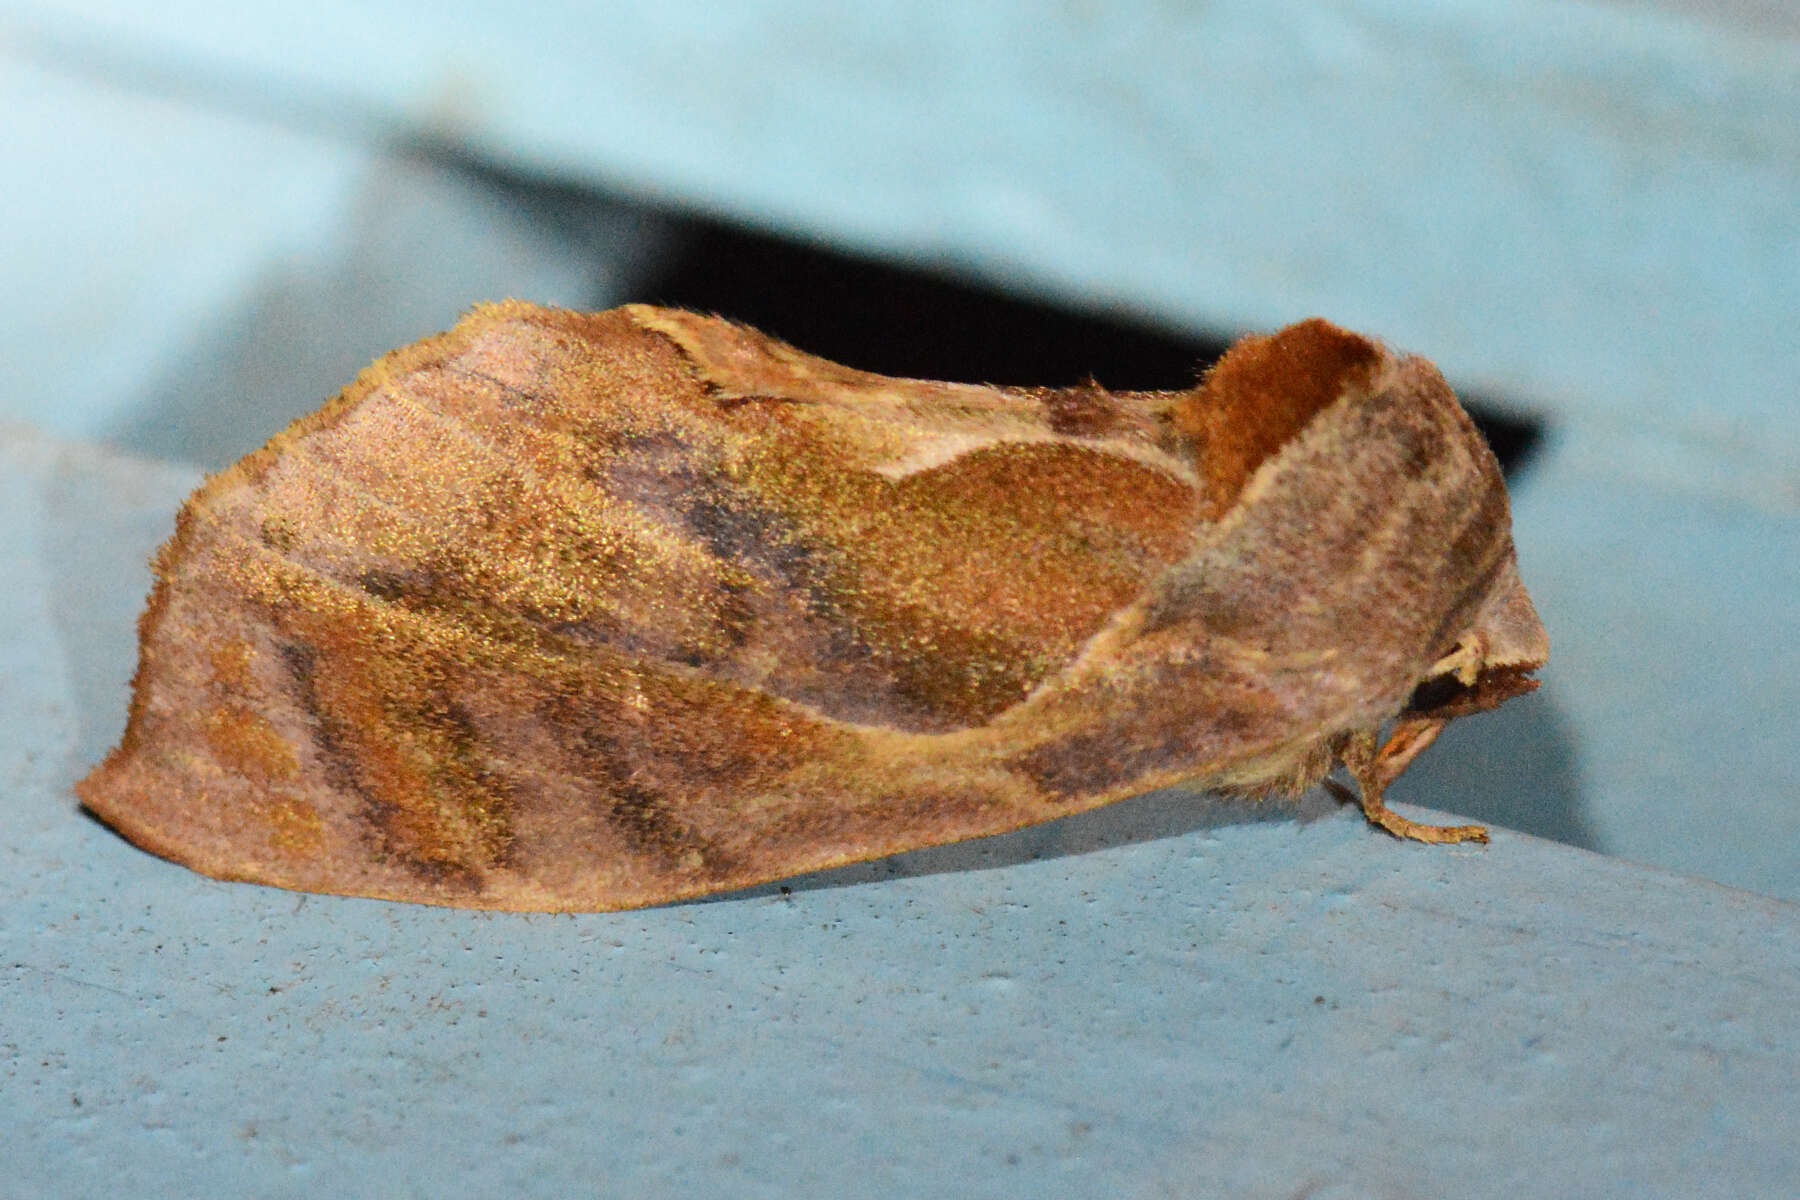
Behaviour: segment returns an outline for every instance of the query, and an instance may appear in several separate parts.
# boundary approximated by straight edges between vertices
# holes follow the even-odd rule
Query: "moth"
[[[1028,826],[1178,783],[1239,794],[1295,793],[1346,767],[1369,821],[1400,837],[1435,843],[1485,839],[1482,828],[1421,826],[1386,809],[1383,792],[1446,723],[1532,689],[1548,642],[1517,574],[1505,487],[1493,456],[1435,368],[1317,319],[1239,342],[1193,389],[1166,393],[980,386],[888,378],[836,365],[722,319],[638,305],[587,315],[511,302],[476,309],[449,332],[383,357],[337,397],[196,490],[156,558],[127,727],[119,747],[77,787],[85,806],[137,845],[211,876],[310,891],[489,909],[568,911],[644,906]]]

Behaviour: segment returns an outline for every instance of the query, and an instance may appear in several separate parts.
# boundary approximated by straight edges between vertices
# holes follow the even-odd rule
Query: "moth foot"
[[[1378,792],[1364,786],[1362,795],[1358,798],[1346,787],[1328,780],[1327,785],[1341,801],[1358,803],[1368,821],[1398,838],[1432,844],[1455,844],[1465,842],[1485,843],[1490,839],[1486,827],[1477,825],[1441,826],[1415,822],[1388,809]]]
[[[1487,828],[1478,825],[1442,826],[1419,823],[1394,813],[1378,800],[1371,804],[1365,799],[1362,806],[1365,815],[1370,822],[1399,838],[1433,844],[1453,844],[1465,842],[1486,843],[1489,839]]]

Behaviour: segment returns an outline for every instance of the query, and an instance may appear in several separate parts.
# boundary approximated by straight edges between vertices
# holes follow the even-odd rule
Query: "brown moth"
[[[479,308],[449,332],[382,358],[338,397],[196,491],[158,557],[123,743],[77,789],[87,807],[138,845],[212,876],[307,890],[499,910],[606,910],[653,904],[1027,826],[1181,782],[1247,795],[1306,789],[1341,762],[1358,782],[1368,819],[1398,836],[1442,843],[1486,838],[1480,827],[1422,827],[1387,810],[1382,793],[1447,721],[1533,689],[1547,640],[1516,573],[1506,494],[1494,459],[1435,368],[1316,319],[1241,342],[1192,391],[1155,393],[986,387],[892,379],[836,366],[727,321],[640,305],[585,315],[512,303]]]

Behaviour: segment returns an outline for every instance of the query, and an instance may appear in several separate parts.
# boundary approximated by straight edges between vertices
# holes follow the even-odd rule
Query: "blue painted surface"
[[[1800,907],[1501,831],[1488,848],[1426,848],[1385,838],[1320,794],[1284,810],[1165,792],[1007,838],[932,850],[722,899],[624,914],[551,917],[469,913],[215,883],[137,851],[76,811],[67,786],[117,731],[146,551],[193,474],[114,457],[14,428],[0,442],[0,539],[13,570],[0,583],[0,847],[1,1195],[1096,1195],[1765,1195],[1800,1177],[1800,1116],[1789,1101],[1800,1067]]]

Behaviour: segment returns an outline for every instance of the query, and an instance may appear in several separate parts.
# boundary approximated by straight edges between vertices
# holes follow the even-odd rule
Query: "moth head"
[[[1446,719],[1493,709],[1512,697],[1534,691],[1541,682],[1531,676],[1548,658],[1548,639],[1540,620],[1519,579],[1515,563],[1509,554],[1475,620],[1450,649],[1433,663],[1415,689],[1402,715]]]
[[[1151,627],[1194,620],[1210,635],[1297,653],[1332,645],[1380,667],[1370,676],[1344,671],[1358,699],[1379,695],[1381,708],[1408,694],[1404,714],[1446,718],[1489,709],[1538,686],[1531,676],[1548,658],[1547,638],[1517,573],[1501,469],[1440,372],[1422,357],[1394,354],[1375,341],[1314,317],[1267,336],[1244,338],[1170,409],[1170,420],[1202,479],[1199,515],[1207,532],[1195,557],[1170,572],[1152,604]],[[1271,610],[1291,614],[1279,624],[1267,619]]]

